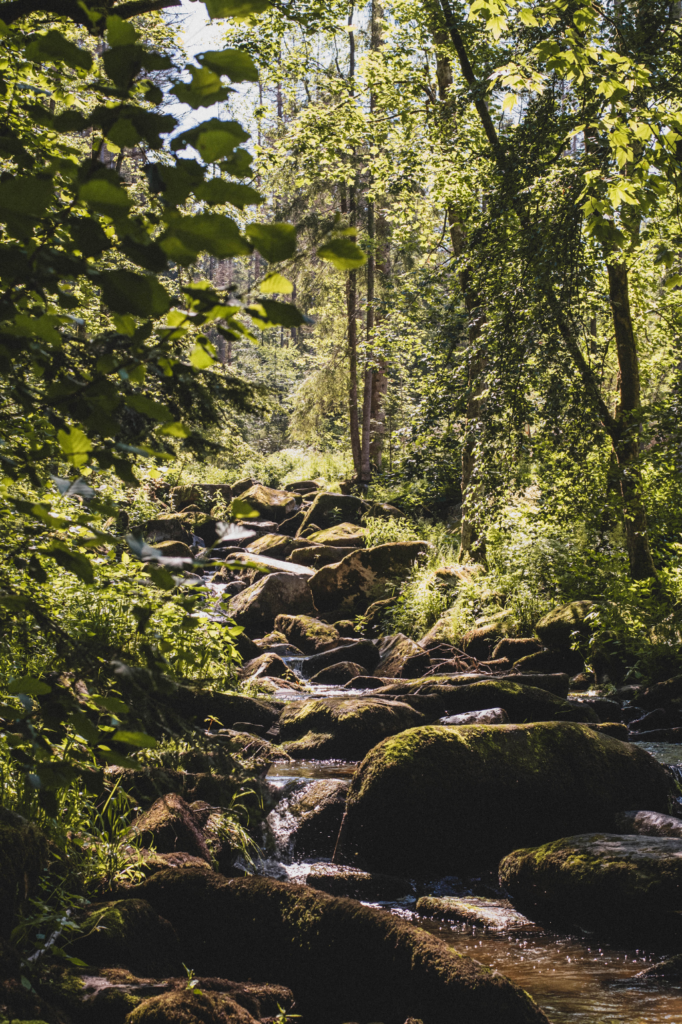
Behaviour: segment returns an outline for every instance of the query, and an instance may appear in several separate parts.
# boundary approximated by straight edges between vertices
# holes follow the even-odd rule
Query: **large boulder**
[[[316,618],[306,615],[279,614],[274,621],[275,629],[283,634],[289,642],[308,655],[324,651],[338,646],[339,634],[335,627]]]
[[[385,597],[392,584],[408,575],[417,560],[428,548],[427,542],[416,541],[383,544],[369,549],[360,549],[346,556],[340,562],[320,568],[311,579],[310,585],[316,606],[320,612],[333,611],[341,617],[363,609],[377,599]]]
[[[338,697],[291,702],[284,710],[280,718],[280,742],[289,755],[295,758],[335,758],[354,761],[363,758],[369,750],[386,737],[418,725],[423,721],[423,716],[406,704],[367,697]]]
[[[535,631],[545,647],[567,650],[571,648],[573,634],[577,633],[583,636],[589,635],[589,625],[585,620],[595,607],[594,602],[587,600],[580,600],[570,602],[549,612],[536,623]]]
[[[340,547],[328,545],[314,544],[291,553],[287,560],[294,564],[301,565],[315,569],[339,562],[347,555],[352,553],[357,548],[349,546]]]
[[[585,725],[551,722],[537,724],[414,728],[384,741],[371,750],[353,777],[338,849],[342,862],[401,875],[434,877],[445,874],[466,874],[492,866],[513,849],[611,825],[615,813],[639,805],[666,812],[673,785],[666,769],[640,748],[599,734]]]
[[[173,923],[181,940],[183,960],[199,974],[230,977],[236,980],[262,978],[289,987],[296,995],[298,1013],[317,1024],[338,1024],[342,1021],[381,1021],[385,1024],[403,1024],[408,1016],[430,1024],[459,1021],[476,1024],[546,1024],[547,1019],[530,997],[501,975],[454,951],[445,943],[393,915],[301,886],[257,877],[229,881],[206,871],[160,872],[130,893],[146,900]]]
[[[260,484],[255,484],[237,496],[239,501],[247,501],[250,506],[258,511],[262,516],[275,522],[281,522],[295,512],[297,503],[295,497],[289,492],[273,489]]]
[[[499,867],[500,881],[520,907],[535,916],[543,916],[603,931],[612,931],[615,926],[625,928],[627,932],[659,926],[663,929],[668,925],[679,935],[682,906],[682,839],[591,833],[560,839],[535,848],[517,849],[504,858]]]
[[[67,947],[68,954],[85,960],[90,967],[123,967],[147,977],[165,977],[181,970],[181,959],[178,938],[172,925],[145,900],[134,898],[105,903],[89,909],[82,923],[81,934]]]
[[[651,811],[626,811],[615,815],[615,826],[613,831],[617,833],[682,839],[682,820],[676,817]]]
[[[164,515],[152,520],[148,520],[143,526],[143,534],[152,545],[165,540],[173,540],[190,544],[192,540],[192,533],[188,526],[187,518],[181,514]]]
[[[338,646],[317,653],[308,657],[299,663],[300,671],[308,678],[316,674],[322,669],[342,661],[351,661],[361,665],[370,673],[379,662],[380,655],[376,646],[370,640],[345,638],[338,641]]]
[[[336,526],[309,534],[306,539],[313,544],[342,548],[356,548],[365,546],[366,528],[349,523],[341,523]]]
[[[394,678],[398,677],[417,678],[424,675],[431,666],[431,661],[427,652],[415,642],[403,634],[398,634],[387,637],[378,644],[378,648],[381,660],[374,670],[376,676]]]
[[[303,533],[309,526],[314,525],[321,531],[338,525],[343,522],[360,525],[362,517],[370,507],[367,502],[356,496],[322,492],[317,494],[305,515],[298,533]]]
[[[250,722],[270,728],[277,720],[283,705],[275,701],[250,697],[238,693],[201,690],[194,690],[188,687],[180,687],[169,699],[174,710],[182,716],[203,723],[208,718],[216,719],[224,728],[230,728],[237,722]]]
[[[258,628],[266,627],[271,628],[276,618],[286,608],[290,614],[309,614],[315,611],[309,580],[294,574],[277,572],[265,576],[232,598],[229,605],[229,614],[238,624]]]
[[[438,695],[442,704],[441,715],[447,714],[451,715],[500,707],[506,711],[512,723],[521,724],[528,722],[561,721],[586,722],[598,722],[598,716],[590,707],[563,699],[543,689],[519,683],[509,679],[493,679],[460,685],[448,685],[447,680],[440,682],[426,682],[418,688],[420,693]],[[392,689],[397,689],[394,683]]]
[[[360,664],[349,661],[341,661],[320,670],[308,680],[312,686],[343,686],[355,678],[363,676],[366,672],[366,668]]]
[[[667,680],[652,685],[639,692],[636,697],[636,705],[646,710],[654,710],[658,708],[667,708],[682,698],[682,675],[677,675]]]
[[[253,1016],[226,993],[206,991],[197,984],[196,988],[177,989],[144,999],[125,1019],[125,1024],[257,1024]]]
[[[285,560],[295,549],[309,547],[308,541],[276,533],[266,533],[248,545],[246,550],[254,554],[265,555],[277,559]]]
[[[210,855],[200,828],[191,809],[184,799],[177,794],[171,793],[158,798],[150,809],[137,817],[130,828],[133,834],[145,847],[152,847],[159,853],[185,852],[209,861]]]

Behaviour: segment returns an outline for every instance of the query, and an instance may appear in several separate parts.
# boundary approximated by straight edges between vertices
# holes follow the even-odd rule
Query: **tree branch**
[[[20,19],[34,14],[45,13],[65,17],[76,23],[91,28],[92,24],[82,7],[74,0],[8,0],[0,4],[0,19],[9,25]],[[138,15],[170,7],[181,6],[181,0],[131,0],[116,6],[111,6],[107,3],[93,9],[109,14],[115,14],[125,19]]]

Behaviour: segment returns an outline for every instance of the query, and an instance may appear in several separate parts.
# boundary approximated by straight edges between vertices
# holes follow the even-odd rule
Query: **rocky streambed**
[[[659,1022],[682,1020],[682,840],[677,735],[681,678],[644,688],[622,687],[605,698],[570,645],[590,609],[579,601],[538,621],[533,637],[505,637],[502,620],[478,627],[456,648],[438,625],[418,643],[402,635],[382,635],[381,620],[396,585],[425,550],[421,541],[367,547],[361,519],[370,509],[359,497],[319,493],[309,481],[282,493],[245,480],[240,496],[262,515],[237,548],[223,549],[224,565],[195,580],[222,599],[217,613],[241,623],[242,682],[249,695],[181,687],[167,698],[170,710],[205,725],[206,748],[183,754],[179,765],[113,772],[146,809],[132,827],[142,854],[131,851],[131,875],[91,908],[68,952],[88,965],[56,986],[16,995],[14,1018],[68,1024],[94,1020],[109,1024],[252,1024],[300,1014],[304,1024],[499,1024]],[[256,850],[250,862],[239,853],[224,812],[234,794],[230,765],[235,754],[252,772]],[[198,541],[183,511],[148,523],[147,538],[169,546]],[[7,818],[5,840],[29,847],[26,824]],[[399,514],[386,505],[372,514]],[[23,866],[16,857],[17,887]]]

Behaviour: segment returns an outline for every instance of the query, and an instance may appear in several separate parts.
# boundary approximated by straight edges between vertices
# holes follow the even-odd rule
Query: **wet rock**
[[[584,725],[557,722],[503,726],[421,727],[387,739],[370,751],[352,779],[339,845],[341,862],[402,875],[430,877],[446,874],[466,874],[490,865],[515,848],[601,827],[610,827],[615,813],[639,805],[666,812],[673,784],[665,768],[638,747],[603,736]]]
[[[255,484],[237,496],[240,501],[245,501],[263,516],[276,522],[281,522],[290,516],[296,509],[297,502],[294,496],[288,492],[267,487],[261,484]]]
[[[369,640],[347,640],[339,641],[339,646],[320,652],[306,659],[300,666],[302,673],[307,676],[316,674],[322,669],[342,661],[351,661],[360,665],[367,671],[373,671],[378,663],[380,655],[376,646]]]
[[[82,934],[69,944],[67,951],[70,955],[83,960],[91,967],[123,967],[142,975],[164,977],[182,971],[178,937],[172,924],[143,899],[131,898],[101,904],[90,909],[84,919]]]
[[[289,860],[314,857],[332,857],[345,807],[346,797],[350,782],[346,780],[319,780],[304,787],[302,791],[285,798],[268,816],[267,821],[276,840],[280,855]]]
[[[33,892],[38,882],[41,872],[47,861],[48,847],[46,838],[37,827],[20,816],[4,808],[0,808],[0,938],[7,939],[10,935],[15,914],[19,907]]]
[[[618,813],[615,817],[615,832],[622,834],[628,834],[682,839],[682,820],[676,817],[651,811],[626,811]]]
[[[230,600],[229,614],[240,625],[256,627],[271,627],[283,608],[288,608],[290,614],[307,614],[315,610],[309,580],[293,574],[276,572],[266,576]]]
[[[381,700],[373,697],[341,697],[291,702],[284,710],[280,718],[281,742],[288,754],[295,758],[339,758],[345,760],[359,760],[383,738],[413,727],[423,722],[423,716],[406,704]]]
[[[207,872],[171,872],[157,874],[133,891],[171,920],[182,939],[183,962],[193,965],[197,973],[236,978],[264,977],[295,992],[298,1012],[316,1024],[337,1024],[341,1021],[381,1021],[385,1024],[402,1024],[409,1015],[430,1022],[453,1019],[511,1024],[546,1024],[546,1018],[527,995],[503,977],[450,950],[446,943],[388,913],[301,886],[256,877],[229,881]]]
[[[379,873],[368,873],[355,868],[326,863],[319,863],[312,866],[306,878],[306,885],[334,896],[343,896],[365,901],[391,901],[400,899],[413,893],[415,888],[409,880]]]
[[[462,922],[497,932],[519,933],[538,932],[540,928],[514,908],[509,900],[472,897],[422,897],[417,901],[416,908],[418,914],[437,919]]]
[[[655,983],[663,982],[678,983],[682,980],[682,954],[678,954],[660,962],[649,968],[635,975],[633,980]]]
[[[324,530],[317,531],[308,535],[307,540],[314,544],[331,547],[354,549],[365,546],[366,528],[350,523],[342,523]]]
[[[584,637],[589,635],[590,630],[589,625],[585,620],[590,613],[595,610],[594,602],[587,600],[577,600],[554,609],[541,618],[536,624],[535,631],[545,647],[570,650],[575,632]]]
[[[506,856],[499,866],[500,882],[522,909],[529,908],[552,919],[571,922],[603,931],[622,926],[628,932],[643,930],[655,924],[664,929],[669,925],[679,931],[679,913],[682,909],[682,839],[596,833],[589,833],[561,839],[533,848],[518,849]]]
[[[131,833],[141,841],[142,845],[155,848],[159,853],[171,853],[181,851],[210,861],[210,856],[205,841],[190,808],[183,798],[171,792],[159,798],[148,811],[137,817],[131,827]]]
[[[520,658],[514,664],[514,670],[521,672],[566,673],[569,677],[584,671],[584,659],[576,652],[571,650],[551,649],[545,649],[538,652]]]
[[[362,674],[356,677],[343,686],[346,689],[370,689],[372,690],[384,687],[387,679]]]
[[[276,701],[255,698],[236,693],[202,690],[193,690],[188,687],[178,687],[171,701],[173,708],[184,717],[202,723],[209,718],[216,719],[224,728],[231,728],[236,721],[249,721],[264,725],[268,728],[277,721],[283,705]]]
[[[247,546],[246,551],[256,554],[267,555],[276,559],[285,559],[296,549],[308,547],[308,541],[283,535],[279,533],[267,533],[253,541]]]
[[[285,663],[279,655],[271,651],[267,651],[266,653],[262,654],[246,663],[240,670],[239,675],[245,679],[257,678],[263,676],[279,676],[286,678],[289,671]]]
[[[617,701],[602,697],[598,698],[580,698],[580,701],[594,710],[598,716],[601,722],[618,722],[621,718],[621,706]]]
[[[386,543],[370,549],[360,549],[342,559],[339,563],[320,568],[311,579],[310,584],[316,607],[321,611],[334,611],[349,615],[365,608],[373,601],[386,596],[386,591],[391,585],[409,573],[413,565],[428,547],[425,542]]]
[[[496,659],[503,658],[508,658],[512,663],[527,655],[534,654],[541,650],[541,645],[535,638],[515,638],[505,637],[497,643],[492,652],[492,658]]]
[[[255,554],[245,551],[231,557],[230,564],[233,568],[242,565],[254,578],[258,573],[273,572],[273,571],[291,573],[298,576],[309,577],[313,575],[313,570],[307,566],[293,561],[274,558],[267,555]]]
[[[402,633],[387,637],[378,643],[378,648],[381,659],[373,673],[378,676],[412,678],[418,678],[424,675],[429,669],[431,665],[431,660],[428,653],[412,640]]]
[[[362,517],[369,509],[369,504],[362,499],[351,495],[334,494],[322,492],[317,495],[306,513],[302,523],[301,530],[311,525],[315,525],[318,531],[334,527],[340,523],[355,524],[360,525]]]
[[[467,712],[462,714],[441,718],[438,724],[451,726],[468,725],[474,725],[478,724],[483,725],[509,724],[509,718],[506,712],[501,708],[490,708],[490,709]]]
[[[682,743],[682,727],[676,727],[674,728],[660,729],[631,733],[630,738],[632,742],[647,742]]]
[[[322,669],[310,678],[310,685],[343,685],[349,682],[358,676],[362,676],[366,671],[365,667],[357,663],[350,661],[342,661]]]
[[[629,723],[629,729],[633,732],[642,732],[654,729],[668,728],[673,725],[669,720],[668,713],[662,708],[658,708],[638,718],[632,719]]]
[[[335,627],[316,618],[306,615],[279,614],[275,620],[275,629],[284,634],[289,642],[299,648],[307,655],[324,651],[333,648],[338,644],[339,634]]]

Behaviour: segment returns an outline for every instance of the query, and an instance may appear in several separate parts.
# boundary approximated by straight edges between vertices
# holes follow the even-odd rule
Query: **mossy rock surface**
[[[577,600],[554,609],[541,618],[536,624],[535,631],[537,635],[546,647],[567,650],[571,648],[573,634],[577,632],[583,636],[589,635],[589,625],[585,620],[589,613],[595,609],[594,602],[587,600]]]
[[[246,627],[264,628],[271,629],[277,617],[287,608],[290,614],[309,614],[314,611],[313,599],[308,579],[288,572],[275,572],[267,575],[232,598],[229,605],[229,614],[237,623]]]
[[[369,509],[369,504],[361,498],[355,496],[324,492],[319,492],[304,515],[299,530],[299,536],[310,527],[314,525],[318,531],[329,529],[344,523],[360,526],[362,517]]]
[[[357,548],[350,546],[337,547],[329,545],[313,544],[299,550],[292,551],[287,560],[293,564],[301,565],[316,569],[339,562],[347,555],[352,553]]]
[[[184,799],[176,793],[169,793],[156,800],[150,809],[137,817],[131,827],[132,834],[147,848],[153,848],[159,853],[172,853],[181,852],[210,861],[210,855],[201,830],[191,809]]]
[[[395,678],[405,674],[406,663],[410,663],[407,670],[410,678],[416,678],[424,675],[430,668],[431,663],[428,653],[414,641],[403,634],[399,633],[385,638],[379,642],[378,647],[381,659],[374,671],[375,676]]]
[[[85,961],[89,967],[124,967],[137,974],[149,977],[165,977],[180,971],[182,967],[178,937],[171,923],[145,900],[133,898],[120,900],[92,907],[84,921],[83,933],[68,945],[67,953]]]
[[[415,726],[424,720],[424,716],[406,704],[372,698],[338,697],[291,702],[284,710],[280,718],[280,742],[289,755],[295,758],[337,758],[345,760],[357,760],[365,756],[369,750],[384,738]]]
[[[663,927],[670,915],[682,913],[682,839],[591,833],[562,838],[538,847],[515,850],[502,860],[499,870],[500,882],[520,906],[554,919],[608,931],[622,922],[630,933],[633,925],[650,925],[658,919]]]
[[[521,724],[529,722],[561,721],[598,722],[598,715],[586,705],[570,702],[544,689],[515,682],[511,679],[493,679],[459,685],[450,685],[447,678],[427,677],[407,689],[405,693],[434,694],[441,700],[442,714],[456,714],[499,707],[506,711],[512,723]],[[392,683],[391,689],[395,692],[399,687]]]
[[[309,581],[316,608],[321,612],[332,611],[340,617],[357,613],[376,600],[386,597],[393,584],[408,575],[413,566],[428,548],[427,542],[415,541],[382,544],[369,549],[360,549],[346,556],[340,562],[320,568]]]
[[[341,862],[400,875],[431,877],[446,874],[467,874],[497,865],[501,857],[519,847],[551,841],[564,836],[611,826],[615,813],[636,806],[666,811],[674,786],[666,769],[638,747],[599,734],[586,725],[548,722],[538,724],[414,728],[386,740],[370,751],[352,779],[339,845]]]
[[[291,644],[299,648],[307,655],[312,654],[333,648],[338,645],[339,634],[335,627],[309,615],[293,615],[284,613],[277,616],[274,623],[275,629],[281,632]]]
[[[227,995],[202,991],[197,984],[197,989],[188,989],[166,993],[144,1000],[126,1017],[125,1024],[256,1024],[250,1013]]]
[[[246,551],[255,554],[260,554],[269,556],[278,559],[286,559],[292,552],[295,548],[304,548],[308,546],[308,542],[277,533],[267,533],[258,538],[247,546]]]
[[[262,484],[255,484],[237,496],[240,501],[246,501],[264,517],[275,522],[282,521],[295,512],[297,503],[295,497],[289,492],[267,487]]]
[[[352,523],[345,522],[308,535],[306,539],[314,544],[333,547],[348,548],[364,547],[367,529]]]
[[[157,874],[132,892],[170,918],[182,940],[183,962],[193,965],[198,974],[226,975],[236,980],[259,978],[291,988],[297,1000],[296,1011],[315,1024],[339,1024],[344,1021],[380,1021],[384,1024],[403,1024],[409,1016],[430,1024],[547,1024],[546,1018],[529,996],[498,973],[452,951],[446,943],[388,913],[363,906],[352,900],[332,897],[304,886],[255,877],[229,881],[207,872],[168,872]]]

